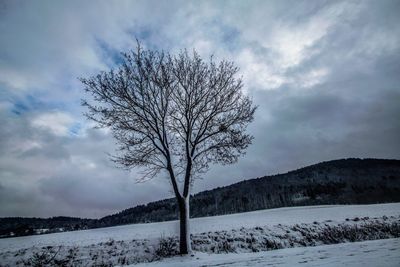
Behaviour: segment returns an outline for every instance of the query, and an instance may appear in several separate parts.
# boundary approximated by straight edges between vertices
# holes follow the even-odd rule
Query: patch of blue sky
[[[12,99],[12,102],[13,106],[11,111],[15,114],[20,115],[31,111],[38,110],[42,109],[45,105],[42,101],[32,95],[27,95],[22,98],[20,98]]]
[[[123,59],[122,52],[129,52],[129,50],[136,48],[136,39],[140,42],[142,46],[148,49],[155,50],[164,50],[168,51],[171,47],[171,44],[167,40],[163,40],[162,43],[158,42],[160,34],[159,29],[154,29],[150,27],[140,26],[134,28],[127,31],[127,33],[132,37],[132,43],[130,47],[128,47],[126,51],[120,51],[116,49],[103,40],[97,38],[96,41],[98,49],[99,54],[109,68],[114,68],[122,63]]]
[[[229,49],[232,50],[236,50],[240,44],[239,43],[240,32],[235,28],[233,27],[221,24],[219,26],[221,29],[221,34],[222,32],[221,39],[222,43]]]
[[[139,40],[146,40],[150,39],[153,32],[149,27],[140,27],[140,28],[133,32],[131,33],[135,36],[133,37],[136,38]]]
[[[47,110],[61,110],[65,109],[65,105],[61,102],[57,103],[58,102],[46,102],[41,100],[39,96],[36,96],[29,94],[22,97],[16,97],[10,96],[8,102],[11,102],[12,104],[11,108],[11,112],[17,115],[21,115],[25,113],[32,112],[42,111]]]
[[[99,53],[102,58],[106,63],[108,67],[112,68],[122,63],[123,59],[123,57],[121,54],[122,51],[119,51],[108,44],[104,41],[100,39],[96,39],[96,42],[99,49]]]
[[[220,19],[218,18],[214,18],[206,23],[203,28],[207,28],[211,39],[217,39],[219,44],[220,43],[226,48],[230,50],[234,50],[238,48],[239,48],[240,42],[240,31],[236,28],[225,23]]]
[[[79,136],[81,132],[82,128],[82,124],[78,122],[76,122],[72,124],[73,125],[69,127],[68,131],[71,136]]]
[[[28,110],[29,112],[29,108],[25,103],[19,102],[15,103],[14,104],[11,111],[15,114],[18,115],[22,115],[22,114],[27,112]]]
[[[166,36],[164,36],[161,30],[160,31],[161,27],[156,28],[152,27],[144,26],[138,26],[127,31],[132,37],[133,42],[132,47],[133,49],[136,45],[135,40],[138,40],[141,44],[143,46],[148,49],[155,50],[161,50],[168,51],[172,48],[173,44]]]

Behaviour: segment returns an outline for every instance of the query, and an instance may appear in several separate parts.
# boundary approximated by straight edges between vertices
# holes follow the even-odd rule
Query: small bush
[[[25,266],[39,267],[46,266],[52,266],[55,264],[54,261],[61,248],[60,246],[58,250],[56,250],[50,246],[44,248],[39,252],[34,252],[31,258],[30,258],[25,262]]]
[[[226,240],[222,240],[222,241],[218,243],[218,245],[217,249],[218,253],[222,252],[223,253],[229,253],[236,252],[234,247],[232,246],[231,242],[230,242]]]
[[[49,246],[43,248],[38,252],[34,252],[32,256],[26,261],[24,263],[25,266],[39,267],[52,266],[63,267],[74,266],[82,262],[76,261],[78,249],[77,247],[70,248],[67,252],[66,256],[61,258],[57,257],[62,248],[62,245],[56,249],[53,247]]]
[[[115,240],[111,238],[109,240],[105,242],[105,245],[108,246],[113,246],[115,244]]]
[[[177,243],[177,241],[172,237],[164,237],[162,236],[159,241],[159,243],[157,248],[155,251],[155,255],[160,258],[162,258],[174,256],[178,254]]]
[[[277,242],[274,240],[270,240],[267,238],[266,238],[262,241],[261,246],[261,247],[266,249],[269,250],[273,250],[283,248],[282,244]]]

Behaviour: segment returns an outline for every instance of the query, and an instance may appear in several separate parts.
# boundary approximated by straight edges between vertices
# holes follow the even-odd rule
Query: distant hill
[[[341,159],[316,164],[283,174],[268,176],[247,180],[227,186],[201,192],[192,196],[190,201],[191,211],[191,217],[197,217],[218,215],[289,206],[296,206],[330,204],[365,204],[395,202],[400,202],[400,160],[368,159]],[[124,224],[173,220],[178,218],[177,207],[175,199],[171,198],[134,207],[100,219],[85,219],[62,217],[58,217],[46,219],[30,218],[0,218],[0,236],[10,236],[11,231],[14,235],[31,234],[112,226]]]
[[[84,219],[72,217],[57,216],[59,217],[43,218],[32,218],[16,217],[0,218],[0,237],[8,237],[41,234],[69,231],[79,230],[94,227],[97,220],[91,219]]]

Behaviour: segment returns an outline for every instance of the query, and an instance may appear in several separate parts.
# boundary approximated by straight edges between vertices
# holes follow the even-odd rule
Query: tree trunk
[[[188,254],[192,252],[191,247],[190,235],[189,222],[189,214],[190,210],[189,205],[189,196],[185,198],[183,197],[182,197],[178,199],[179,208],[180,230],[180,254]]]

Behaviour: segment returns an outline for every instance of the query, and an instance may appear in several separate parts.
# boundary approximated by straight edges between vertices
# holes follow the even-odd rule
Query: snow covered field
[[[198,253],[193,257],[176,257],[157,262],[133,265],[129,267],[180,267],[195,266],[243,267],[247,266],[252,267],[278,266],[281,267],[304,266],[319,266],[334,267],[341,266],[364,267],[378,267],[382,266],[389,267],[396,267],[400,266],[400,238],[389,239],[369,241],[310,247],[290,248],[264,252],[252,253],[228,254],[212,254]]]
[[[343,258],[339,252],[354,250],[354,255],[364,255],[374,257],[389,256],[390,264],[396,262],[399,248],[399,239],[393,239],[379,243],[366,243],[371,249],[363,249],[365,242],[330,246],[325,246],[321,251],[327,250],[327,259],[322,252],[318,252],[317,247],[323,244],[333,244],[345,242],[400,237],[400,202],[390,204],[319,206],[283,208],[220,216],[191,219],[191,227],[193,248],[197,253],[195,258],[188,259],[177,257],[163,261],[165,263],[172,260],[173,264],[184,264],[181,266],[211,266],[219,262],[224,266],[265,266],[271,263],[272,256],[290,254],[291,259],[286,266],[292,266],[308,258],[307,262],[316,266],[327,264]],[[160,236],[164,236],[175,245],[177,241],[178,225],[177,221],[131,225],[43,235],[0,239],[0,266],[25,266],[35,255],[69,261],[62,266],[91,266],[95,265],[110,266],[154,261],[164,256],[158,253]],[[286,249],[264,252],[268,249],[303,247],[303,248]],[[229,254],[208,256],[204,253],[225,253],[234,252]],[[286,260],[276,256],[276,263],[272,262],[276,266],[279,260]],[[346,260],[352,260],[352,257],[346,254]],[[380,250],[376,247],[383,247],[387,249]],[[171,251],[176,251],[176,245]],[[188,265],[188,260],[194,264]],[[249,254],[245,252],[258,252]],[[310,248],[304,246],[315,246]]]
[[[191,234],[213,231],[236,229],[243,227],[247,228],[251,228],[259,226],[290,225],[301,223],[323,222],[328,220],[337,221],[345,221],[346,218],[365,217],[400,216],[400,203],[391,203],[387,204],[363,205],[308,206],[306,207],[296,207],[273,209],[250,212],[228,215],[191,219]],[[5,251],[16,250],[25,248],[45,246],[56,246],[61,244],[65,246],[72,246],[77,245],[81,246],[95,244],[109,240],[156,239],[162,236],[171,236],[179,234],[177,221],[170,221],[157,223],[137,224],[70,232],[31,236],[0,239],[0,253]]]

